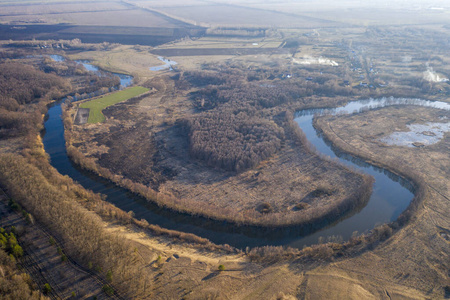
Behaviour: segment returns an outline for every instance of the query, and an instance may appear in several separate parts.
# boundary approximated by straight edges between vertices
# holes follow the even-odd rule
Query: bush
[[[44,295],[49,295],[47,294],[51,293],[52,289],[50,285],[51,284],[46,283],[45,285],[44,283],[43,291]]]
[[[0,228],[0,249],[6,250],[9,255],[14,259],[22,257],[24,253],[22,248],[18,243],[14,233],[13,232],[14,226],[12,226],[11,231],[9,234],[2,228]]]
[[[6,251],[0,249],[0,299],[18,299],[41,300],[47,299],[46,297],[42,297],[42,292],[35,290],[34,284],[30,278],[29,275],[18,269],[15,258],[11,255],[8,255]],[[1,235],[1,229],[0,232]]]
[[[16,258],[18,258],[22,257],[24,252],[23,251],[22,247],[17,244],[13,246],[11,250],[11,254]]]
[[[102,288],[102,289],[105,293],[106,294],[109,296],[112,296],[114,293],[114,291],[112,287],[108,285],[104,285]]]
[[[272,208],[271,204],[270,204],[266,202],[262,203],[259,207],[259,211],[264,214],[272,212],[273,208]]]
[[[225,266],[222,264],[221,264],[218,266],[218,270],[222,272],[223,271],[225,271]]]
[[[113,278],[113,275],[111,270],[109,270],[106,275],[106,278],[108,282],[112,282]]]
[[[297,204],[294,207],[295,210],[301,210],[305,209],[309,207],[309,204],[304,202],[301,202]]]

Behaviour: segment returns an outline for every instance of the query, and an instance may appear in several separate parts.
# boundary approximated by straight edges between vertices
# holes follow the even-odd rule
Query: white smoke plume
[[[427,71],[424,72],[424,79],[430,82],[446,82],[450,80],[447,78],[441,77],[435,72],[434,72],[433,68],[427,65]]]
[[[334,66],[338,66],[338,63],[332,60],[325,58],[322,57],[316,58],[309,56],[305,56],[305,57],[298,59],[293,59],[294,63],[299,64],[310,65],[314,64],[325,65]]]

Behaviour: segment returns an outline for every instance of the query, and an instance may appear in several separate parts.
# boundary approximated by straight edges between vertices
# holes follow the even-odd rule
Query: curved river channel
[[[407,182],[386,170],[368,164],[347,154],[336,151],[321,138],[313,127],[312,122],[314,114],[330,114],[353,113],[363,109],[396,105],[417,105],[450,110],[450,105],[443,102],[435,102],[417,99],[405,99],[383,98],[350,102],[347,106],[331,109],[311,109],[299,111],[295,119],[306,135],[307,139],[316,147],[318,151],[338,160],[342,163],[374,176],[375,181],[372,195],[367,205],[359,211],[338,222],[307,236],[299,236],[294,227],[262,234],[258,234],[256,230],[245,230],[231,226],[227,226],[226,222],[218,222],[210,221],[200,217],[194,217],[161,209],[117,186],[97,176],[81,170],[74,165],[67,155],[64,136],[64,129],[61,117],[61,100],[49,108],[43,141],[46,152],[50,155],[51,163],[61,174],[69,176],[87,189],[106,195],[108,201],[125,211],[134,211],[136,219],[145,219],[152,224],[157,224],[162,227],[196,234],[219,244],[227,244],[240,248],[270,245],[281,245],[301,248],[305,245],[310,245],[318,242],[319,237],[339,236],[346,240],[356,231],[361,233],[372,229],[378,225],[395,220],[407,207],[414,196]],[[131,84],[131,77],[120,74],[122,85],[126,86]]]

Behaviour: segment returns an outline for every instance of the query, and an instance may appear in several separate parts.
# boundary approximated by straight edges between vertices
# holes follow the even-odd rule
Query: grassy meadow
[[[133,87],[99,98],[83,103],[79,106],[82,108],[89,108],[90,110],[89,114],[88,123],[93,123],[104,122],[105,118],[102,112],[102,110],[110,106],[137,96],[142,94],[148,91],[149,89],[139,86],[135,86],[137,87]]]

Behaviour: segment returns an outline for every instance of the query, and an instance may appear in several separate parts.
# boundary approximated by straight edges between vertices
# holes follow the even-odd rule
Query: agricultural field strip
[[[119,10],[130,9],[129,7],[122,5],[118,3],[104,3],[98,2],[94,4],[85,5],[89,3],[81,3],[70,1],[72,2],[60,3],[32,4],[27,5],[22,3],[17,3],[16,5],[12,5],[4,4],[0,2],[0,7],[2,7],[2,15],[12,15],[33,14],[38,15],[38,14],[61,13],[69,13],[85,11],[87,12],[104,11]]]
[[[95,123],[102,122],[106,119],[101,111],[109,106],[110,106],[137,96],[149,91],[149,89],[139,86],[134,87],[130,88],[96,99],[80,104],[79,108],[86,108],[90,109],[88,123]]]
[[[117,11],[125,11],[130,9],[103,9],[101,10],[88,10],[72,11],[52,12],[48,12],[42,13],[48,15],[67,14],[86,13],[106,12]],[[31,13],[1,13],[0,15],[1,17],[10,16],[19,16],[38,15],[42,15],[39,13],[29,12]]]
[[[40,0],[28,0],[20,1],[14,0],[16,1],[4,0],[0,0],[0,6],[12,6],[33,5],[37,5],[41,3],[43,2]],[[91,3],[92,5],[93,0],[82,0],[75,2],[72,0],[49,0],[45,3],[54,5],[59,4],[82,3],[85,4],[87,3]],[[101,0],[103,1],[98,1],[95,3],[111,3],[111,1]]]

